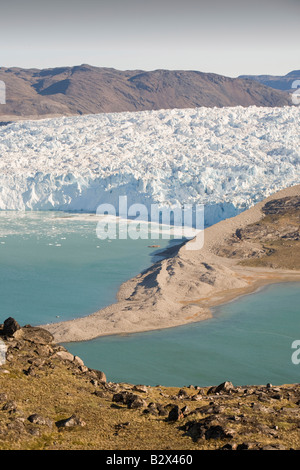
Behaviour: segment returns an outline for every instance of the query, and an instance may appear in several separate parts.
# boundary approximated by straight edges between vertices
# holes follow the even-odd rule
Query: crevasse
[[[143,203],[148,207],[153,203],[171,206],[204,203],[206,207],[206,224],[210,224],[234,215],[272,193],[300,182],[299,121],[300,107],[278,108],[239,107],[231,108],[205,108],[104,114],[17,122],[0,128],[0,210],[57,210],[94,212],[100,203],[110,203],[117,207],[119,195],[128,195],[128,204]]]

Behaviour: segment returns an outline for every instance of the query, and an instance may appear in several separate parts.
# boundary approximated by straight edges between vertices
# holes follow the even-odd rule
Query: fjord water
[[[149,266],[158,258],[155,254],[162,248],[166,247],[172,240],[155,239],[147,240],[140,239],[136,240],[99,240],[96,235],[97,219],[91,214],[70,214],[58,212],[0,212],[0,322],[10,316],[16,318],[19,323],[36,325],[72,319],[92,313],[115,301],[118,289],[121,284]],[[159,244],[161,248],[148,248],[153,244]]]
[[[270,382],[274,384],[299,383],[300,366],[292,363],[291,356],[294,351],[291,347],[293,341],[300,338],[300,283],[284,283],[265,287],[258,292],[243,297],[215,309],[213,318],[207,321],[159,331],[142,333],[133,335],[104,337],[87,342],[66,344],[71,352],[80,356],[88,366],[104,370],[107,374],[109,380],[119,382],[141,383],[150,385],[181,386],[192,384],[202,386],[207,386],[229,380],[236,385],[263,384]]]
[[[122,336],[103,337],[87,342],[65,344],[72,353],[81,356],[87,366],[103,370],[110,381],[181,386],[191,384],[206,386],[228,380],[236,384],[259,384],[269,382],[276,384],[299,382],[300,365],[294,365],[291,360],[292,352],[291,343],[300,338],[300,283],[287,283],[266,287],[257,293],[249,295],[215,309],[215,316],[208,321],[165,330]],[[89,314],[113,302],[120,284],[135,275],[158,259],[155,255],[159,250],[147,246],[158,243],[163,249],[170,241],[162,239],[140,240],[99,240],[96,235],[97,222],[94,216],[86,214],[70,214],[58,212],[0,212],[0,323],[9,316],[15,317],[19,323],[35,325],[70,319]]]

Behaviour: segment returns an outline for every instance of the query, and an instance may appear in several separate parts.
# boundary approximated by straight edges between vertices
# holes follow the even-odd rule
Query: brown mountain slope
[[[279,90],[291,92],[295,91],[295,86],[298,87],[298,85],[293,83],[300,80],[300,70],[295,70],[283,76],[263,75],[243,75],[238,78],[246,78],[257,81],[260,83],[272,88]]]
[[[283,106],[292,104],[289,95],[285,92],[272,89],[254,81],[237,78],[230,78],[219,75],[190,71],[179,71],[157,70],[149,72],[137,71],[119,71],[114,69],[93,67],[88,65],[83,65],[72,67],[65,67],[45,70],[12,68],[0,68],[0,78],[6,85],[7,94],[6,105],[0,105],[0,119],[31,117],[44,117],[54,115],[66,115],[89,114],[107,112],[137,111],[157,109],[184,108],[190,108],[202,106],[210,107],[235,106],[239,105],[244,106],[254,105],[261,106]]]

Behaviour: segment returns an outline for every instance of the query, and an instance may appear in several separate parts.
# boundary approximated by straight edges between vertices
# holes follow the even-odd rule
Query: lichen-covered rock
[[[22,339],[39,345],[48,345],[53,343],[54,339],[53,335],[46,330],[42,328],[29,326],[26,326],[22,328]]]
[[[72,415],[71,417],[58,421],[55,423],[58,428],[66,428],[79,426],[82,427],[86,426],[86,424],[81,418],[76,416],[77,415]]]
[[[34,424],[51,427],[53,426],[53,421],[50,419],[46,417],[44,417],[38,414],[33,414],[28,417],[28,421]]]

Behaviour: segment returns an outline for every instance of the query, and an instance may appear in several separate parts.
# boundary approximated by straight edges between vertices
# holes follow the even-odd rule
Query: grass
[[[0,408],[0,449],[45,450],[96,450],[140,450],[183,450],[218,449],[229,440],[201,440],[195,441],[181,429],[184,423],[191,420],[199,420],[208,416],[199,412],[174,423],[167,421],[165,417],[144,414],[142,410],[129,410],[126,405],[113,404],[112,393],[104,390],[105,396],[100,398],[93,393],[100,388],[91,384],[88,376],[83,373],[76,373],[64,363],[58,360],[51,361],[54,368],[44,368],[38,371],[38,376],[31,377],[24,374],[24,366],[29,355],[14,360],[11,365],[5,364],[11,374],[0,374],[0,393],[6,393],[8,400],[17,401],[18,408],[15,413],[1,410],[2,404]],[[247,433],[247,439],[262,444],[279,443],[300,448],[300,435],[295,429],[295,422],[289,418],[281,417],[277,424],[279,429],[280,438],[275,439],[256,432],[258,422],[273,427],[276,421],[274,414],[254,411],[251,405],[258,398],[253,395],[246,396],[242,393],[228,397],[220,396],[213,399],[205,395],[195,402],[190,398],[199,392],[189,388],[184,388],[188,395],[185,399],[176,398],[179,388],[152,387],[147,394],[139,394],[148,402],[158,402],[164,405],[171,403],[189,407],[191,411],[207,405],[212,401],[225,407],[222,416],[226,418],[242,413],[247,419],[248,423],[237,421],[230,424],[236,431],[235,443],[243,443]],[[86,426],[82,427],[67,428],[60,430],[55,425],[51,428],[30,423],[26,418],[35,412],[56,422],[69,417],[74,414],[85,420]],[[23,427],[21,433],[18,428],[8,430],[7,425],[18,422],[23,419]],[[284,399],[279,406],[295,406]],[[119,388],[131,390],[132,386],[123,383]],[[118,424],[131,423],[118,430]],[[272,407],[278,407],[277,401]],[[38,431],[37,435],[31,431]]]

